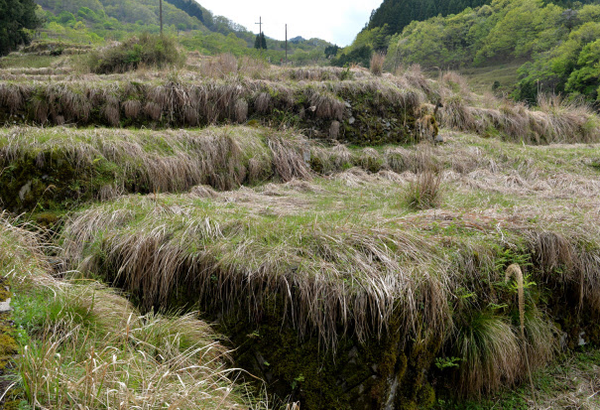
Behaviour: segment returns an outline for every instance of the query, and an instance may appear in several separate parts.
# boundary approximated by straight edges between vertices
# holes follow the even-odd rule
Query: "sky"
[[[255,33],[259,32],[259,17],[262,17],[263,31],[267,37],[281,40],[285,40],[285,24],[288,23],[288,39],[300,36],[309,39],[314,37],[323,39],[341,46],[348,46],[368,21],[372,10],[378,8],[384,0],[297,0],[293,1],[279,0],[197,0],[201,5],[216,15],[221,15],[225,17]]]

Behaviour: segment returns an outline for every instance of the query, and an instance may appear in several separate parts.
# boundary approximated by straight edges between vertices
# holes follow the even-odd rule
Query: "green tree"
[[[326,58],[335,57],[340,49],[340,47],[336,45],[334,45],[326,47],[324,51]]]
[[[566,91],[580,93],[596,99],[598,95],[598,91],[597,87],[600,82],[600,39],[586,45],[582,50],[577,61],[577,69],[571,73],[565,87]]]
[[[0,0],[0,56],[5,55],[16,48],[21,44],[25,44],[29,42],[30,38],[27,30],[32,30],[38,27],[40,23],[35,13],[36,5],[32,0]]]
[[[266,39],[264,33],[261,32],[256,36],[254,48],[259,49],[267,49]]]

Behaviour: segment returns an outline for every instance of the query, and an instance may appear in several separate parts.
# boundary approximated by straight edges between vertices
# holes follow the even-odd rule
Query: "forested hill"
[[[478,66],[493,66],[501,63],[514,62],[522,64],[518,71],[519,79],[511,94],[517,99],[535,102],[539,93],[569,94],[573,96],[581,96],[600,105],[600,4],[577,5],[571,9],[552,4],[544,4],[542,0],[494,0],[491,4],[472,9],[468,8],[458,14],[445,17],[434,17],[422,22],[412,22],[403,31],[390,39],[387,54],[388,68],[392,70],[399,64],[419,64],[426,68],[454,69]]]
[[[373,11],[366,29],[382,28],[387,24],[388,34],[394,34],[402,31],[402,29],[413,21],[422,21],[440,14],[444,16],[457,13],[468,7],[474,7],[489,3],[489,0],[384,0],[378,9]]]
[[[444,16],[460,13],[465,9],[469,7],[473,8],[486,4],[490,4],[492,0],[384,0],[380,7],[372,12],[370,19],[365,29],[371,30],[378,28],[385,28],[388,35],[399,33],[408,25],[413,21],[422,21],[439,15]],[[567,0],[554,0],[545,2],[558,5],[565,8],[576,8],[582,5],[597,2],[599,0],[581,0],[577,1]]]
[[[65,23],[74,19],[78,19],[95,26],[97,30],[103,27],[110,31],[121,24],[158,25],[158,14],[159,4],[154,0],[35,0],[43,9],[50,12],[58,18],[58,22]],[[235,31],[235,27],[227,27],[231,24],[224,24],[223,18],[214,17],[212,13],[193,0],[166,0],[163,4],[163,17],[165,25],[172,25],[181,30],[200,30],[220,32],[224,34]]]
[[[73,43],[101,45],[108,41],[121,41],[145,33],[158,33],[160,29],[158,0],[34,0],[42,8],[36,12],[43,24],[36,37],[43,42],[63,44],[57,48],[62,49]],[[197,51],[205,55],[216,55],[224,53],[230,53],[236,56],[249,55],[259,57],[272,62],[283,62],[286,56],[285,42],[266,37],[267,50],[256,50],[255,45],[256,35],[244,27],[222,16],[217,16],[193,0],[164,0],[163,5],[163,15],[164,31],[168,36],[177,37],[177,42],[189,51]],[[323,40],[315,38],[306,40],[300,38],[295,42],[289,42],[287,53],[288,61],[298,65],[315,64],[326,60],[325,50],[333,45]]]

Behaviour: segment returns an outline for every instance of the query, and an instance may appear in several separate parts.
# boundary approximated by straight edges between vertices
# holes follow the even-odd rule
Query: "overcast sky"
[[[368,21],[371,11],[379,7],[383,0],[296,0],[292,1],[280,0],[197,0],[201,5],[215,14],[224,16],[258,34],[258,27],[257,23],[262,16],[263,30],[266,36],[280,40],[285,40],[285,24],[288,23],[288,38],[301,36],[307,39],[315,37],[323,39],[341,46],[349,45]]]

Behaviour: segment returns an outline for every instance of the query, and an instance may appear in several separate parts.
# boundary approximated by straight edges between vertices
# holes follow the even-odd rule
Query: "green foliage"
[[[165,0],[178,8],[184,11],[191,16],[196,18],[202,22],[204,21],[203,13],[201,7],[197,2],[190,0]]]
[[[442,357],[444,358],[439,357],[441,358],[436,358],[435,362],[435,366],[439,369],[442,370],[449,368],[456,368],[460,367],[460,363],[462,359],[458,357]]]
[[[256,37],[255,41],[254,48],[258,49],[262,49],[266,50],[267,49],[267,45],[266,40],[264,33],[260,32]]]
[[[345,48],[340,56],[332,61],[332,65],[341,66],[352,63],[368,67],[373,52],[385,54],[391,38],[389,26],[385,25],[384,27],[379,27],[369,30],[364,30],[358,34],[351,46]]]
[[[102,49],[91,53],[88,63],[91,71],[99,74],[120,73],[136,69],[141,65],[160,67],[175,65],[176,66],[183,64],[183,55],[178,51],[176,41],[169,37],[145,34],[139,37],[133,37],[118,46]]]
[[[515,98],[532,102],[536,101],[539,93],[572,93],[576,95],[582,95],[591,100],[596,100],[598,96],[597,85],[600,71],[598,67],[600,55],[598,49],[598,39],[600,39],[600,23],[585,21],[570,33],[565,41],[547,53],[537,56],[533,62],[524,64],[519,70],[520,79],[517,88],[513,94]],[[585,16],[592,14],[597,8],[600,12],[600,6],[590,6],[582,8],[588,13],[580,13]]]
[[[340,48],[336,45],[332,45],[334,46],[330,46],[326,47],[324,51],[325,55],[327,58],[334,57],[336,56]]]
[[[372,47],[365,45],[360,47],[354,48],[348,53],[345,52],[330,61],[332,65],[341,67],[347,65],[351,63],[356,63],[360,64],[365,67],[369,66],[370,61],[373,51]]]
[[[377,10],[373,11],[366,29],[371,30],[377,28],[381,28],[387,25],[391,34],[400,32],[413,21],[422,21],[435,16],[446,16],[452,14],[458,13],[469,7],[478,7],[490,1],[484,0],[427,0],[423,1],[419,0],[385,0]]]
[[[559,7],[552,4],[544,5],[542,0],[516,0],[506,3],[503,7],[495,9],[496,13],[490,17],[498,20],[484,40],[484,46],[476,53],[475,62],[483,62],[494,57],[510,55],[516,58],[529,57],[535,52],[543,52],[556,45],[561,36],[560,18],[563,10]],[[498,7],[498,1],[491,5]]]
[[[592,43],[588,43],[582,50],[579,55],[576,68],[570,75],[565,87],[566,91],[578,93],[591,96],[598,99],[598,90],[596,87],[600,82],[600,38]]]
[[[598,99],[599,52],[597,42],[600,38],[600,5],[591,4],[575,9],[566,10],[554,4],[546,4],[541,0],[495,0],[490,4],[473,9],[467,8],[458,14],[445,17],[438,16],[422,22],[414,21],[405,27],[403,32],[392,37],[388,49],[386,66],[393,69],[401,63],[417,63],[427,67],[442,67],[455,68],[491,64],[501,61],[505,63],[510,59],[517,61],[529,60],[519,68],[519,83],[512,95],[517,99],[535,103],[539,93],[569,93],[583,96],[592,101]]]
[[[16,49],[19,45],[29,43],[30,37],[28,30],[36,29],[40,23],[35,13],[36,6],[33,0],[2,0],[0,3],[0,56],[6,55],[11,51]]]

